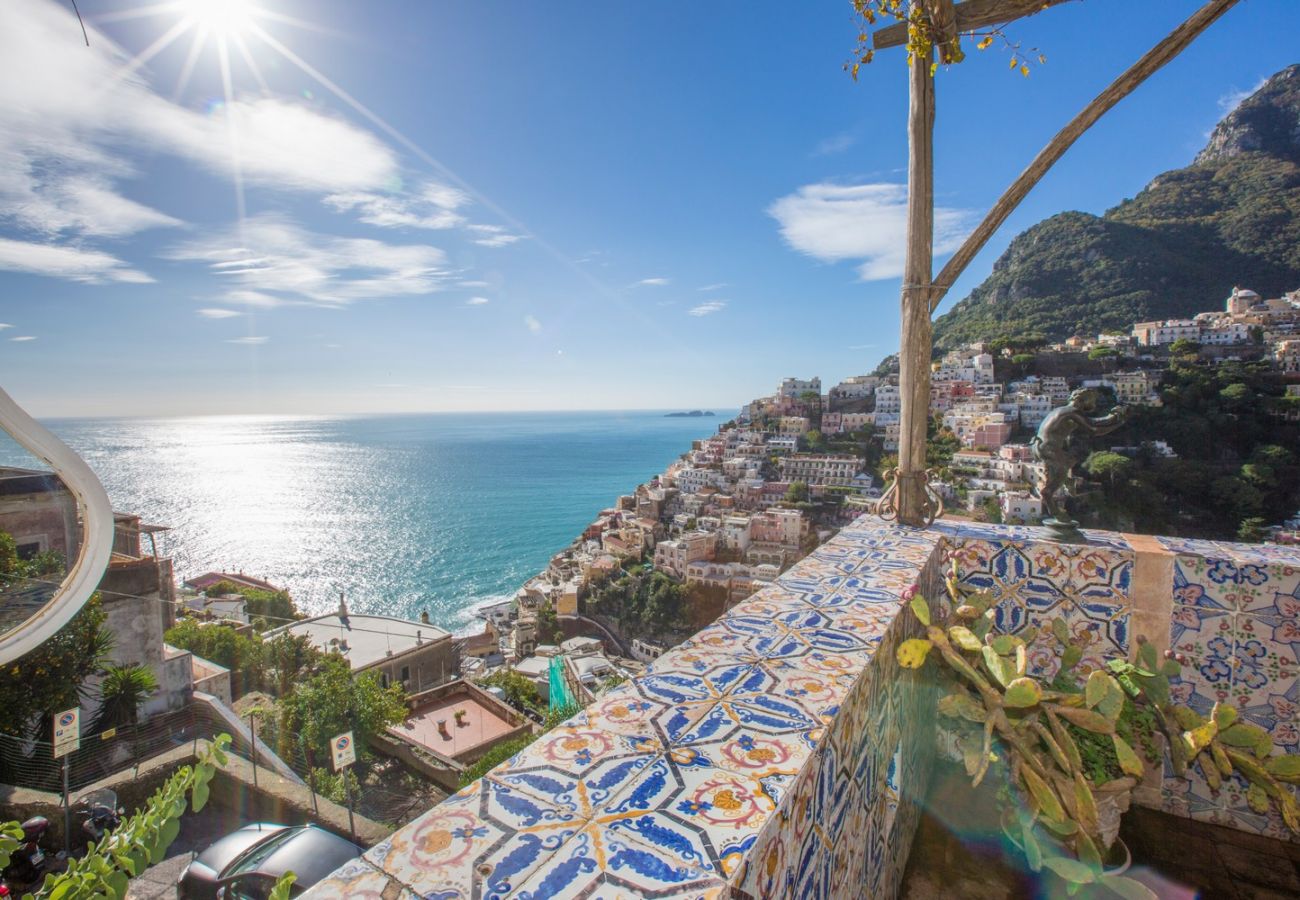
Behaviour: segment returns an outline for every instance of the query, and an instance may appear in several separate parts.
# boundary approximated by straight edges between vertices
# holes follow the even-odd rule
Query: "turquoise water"
[[[351,610],[413,616],[427,608],[434,622],[455,631],[467,626],[473,606],[511,593],[573,539],[599,512],[689,449],[691,440],[711,434],[726,417],[684,419],[652,412],[449,414],[376,417],[211,417],[176,419],[51,420],[46,424],[81,455],[100,477],[116,510],[140,514],[147,522],[172,526],[160,539],[160,549],[174,557],[178,580],[212,569],[240,570],[289,588],[303,609],[319,612],[336,605],[339,592],[345,590]]]

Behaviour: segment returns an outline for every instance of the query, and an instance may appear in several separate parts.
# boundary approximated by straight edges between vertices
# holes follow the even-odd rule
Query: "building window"
[[[410,681],[410,670],[409,666],[404,666],[401,668],[400,679],[404,684]]]
[[[386,688],[389,686],[390,682],[389,676],[387,672],[383,672],[381,675],[381,687]]]

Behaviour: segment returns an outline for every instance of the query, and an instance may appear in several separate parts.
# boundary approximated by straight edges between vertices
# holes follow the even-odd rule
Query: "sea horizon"
[[[714,409],[715,416],[673,417],[673,409],[644,410],[441,413],[46,417],[40,420],[81,455],[102,480],[114,509],[172,529],[159,537],[160,552],[175,559],[176,584],[209,570],[241,571],[287,588],[304,612],[316,615],[336,607],[341,590],[351,610],[415,618],[424,610],[438,626],[460,633],[476,629],[475,608],[508,598],[606,508],[656,474],[736,412]],[[22,464],[12,451],[4,462]]]

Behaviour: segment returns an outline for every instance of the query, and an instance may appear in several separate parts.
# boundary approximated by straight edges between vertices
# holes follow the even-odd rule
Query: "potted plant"
[[[1103,670],[1082,667],[1084,646],[1058,618],[1043,637],[1060,648],[1061,671],[1049,679],[1029,674],[1029,644],[1040,635],[1032,627],[1016,635],[995,634],[992,594],[962,588],[954,565],[946,583],[952,610],[944,622],[919,593],[904,601],[925,630],[925,637],[905,640],[896,651],[899,665],[916,670],[935,659],[941,692],[937,712],[954,727],[965,769],[978,787],[995,764],[1004,776],[1002,825],[1007,837],[1024,855],[1031,871],[1049,870],[1066,881],[1072,893],[1084,884],[1096,884],[1124,897],[1155,897],[1143,884],[1123,875],[1129,855],[1118,838],[1119,821],[1150,765],[1158,768],[1166,752],[1174,770],[1182,775],[1197,765],[1213,791],[1234,772],[1249,782],[1248,802],[1260,813],[1275,805],[1287,826],[1300,834],[1300,810],[1284,784],[1300,784],[1300,756],[1271,756],[1272,738],[1261,728],[1238,720],[1235,708],[1218,703],[1207,717],[1172,701],[1169,679],[1179,674],[1181,663],[1169,653],[1163,661],[1149,643],[1139,642],[1136,663],[1112,659]]]

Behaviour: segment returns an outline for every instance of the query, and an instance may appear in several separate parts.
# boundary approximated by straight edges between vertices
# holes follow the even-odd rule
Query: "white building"
[[[1000,509],[1004,520],[1014,519],[1023,522],[1030,522],[1040,520],[1044,511],[1041,499],[1027,492],[1005,492],[1000,495],[998,499]]]
[[[679,539],[659,542],[655,547],[654,560],[654,567],[675,578],[684,579],[687,566],[696,561],[712,559],[715,553],[717,541],[717,535],[713,533],[694,531],[682,535]]]
[[[1146,346],[1163,346],[1182,339],[1200,342],[1201,326],[1193,320],[1184,319],[1174,320],[1143,322],[1134,325],[1132,334],[1139,344]]]
[[[830,395],[833,400],[851,401],[864,399],[868,396],[872,396],[880,380],[879,376],[869,375],[851,376],[830,389]]]
[[[789,377],[782,380],[777,391],[777,396],[798,400],[803,393],[812,392],[821,395],[821,382],[819,376],[808,380],[803,380]]]
[[[898,385],[890,384],[882,384],[877,386],[874,393],[875,399],[875,412],[877,416],[877,422],[879,422],[879,416],[883,414],[892,414],[896,415],[901,413],[901,398]]]
[[[794,454],[782,458],[779,463],[782,480],[789,481],[802,481],[809,485],[825,485],[850,486],[860,466],[857,457],[849,455],[828,455]]]

